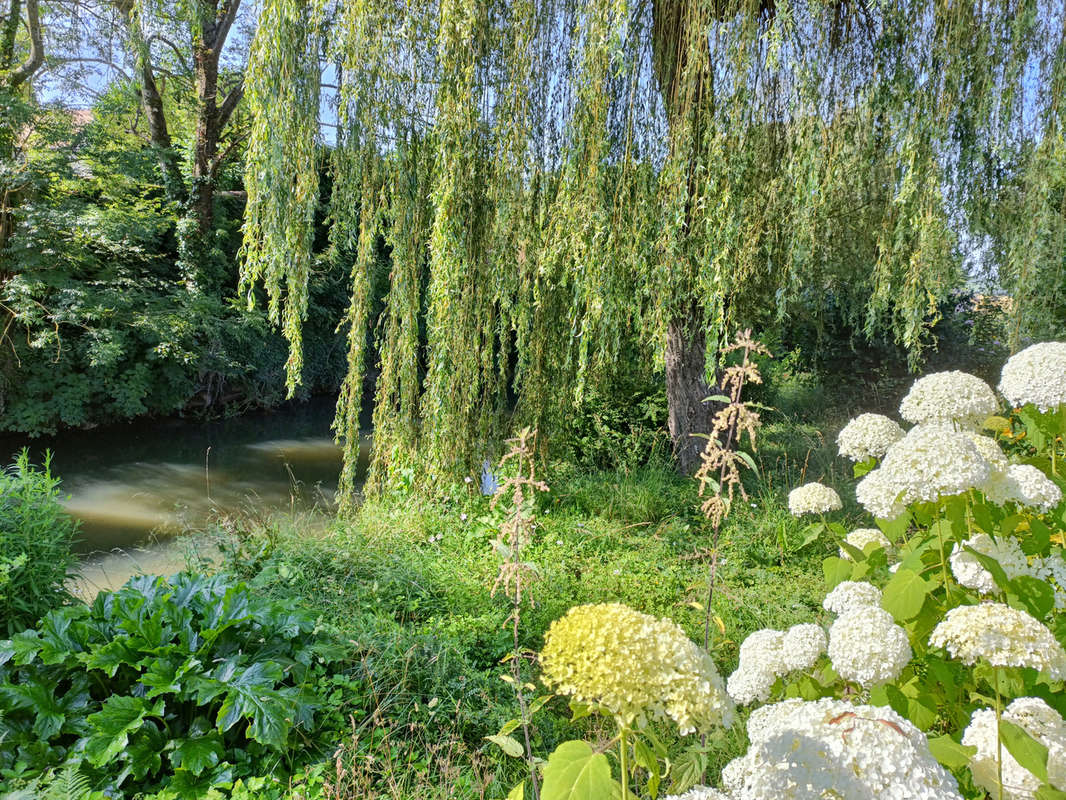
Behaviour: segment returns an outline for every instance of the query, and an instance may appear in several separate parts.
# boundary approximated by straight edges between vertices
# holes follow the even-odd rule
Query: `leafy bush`
[[[312,688],[339,653],[329,639],[314,638],[315,621],[287,605],[260,600],[245,584],[187,573],[168,579],[150,576],[133,577],[120,591],[100,593],[91,606],[70,606],[50,612],[36,629],[25,630],[0,645],[0,773],[6,781],[25,779],[65,763],[79,763],[96,788],[118,798],[166,788],[175,798],[200,797],[213,785],[257,773],[307,744],[321,699]]]
[[[34,623],[45,613],[67,600],[65,583],[76,562],[71,549],[79,524],[64,511],[59,501],[59,479],[51,476],[49,455],[40,470],[30,464],[27,452],[23,450],[14,463],[0,474],[0,617],[9,635]]]

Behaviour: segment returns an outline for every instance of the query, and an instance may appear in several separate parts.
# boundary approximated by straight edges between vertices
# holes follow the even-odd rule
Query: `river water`
[[[201,531],[225,515],[325,517],[316,513],[333,511],[342,453],[331,437],[333,400],[320,397],[307,403],[288,405],[272,412],[257,412],[213,422],[181,419],[144,420],[30,440],[7,437],[0,439],[0,458],[9,463],[21,447],[29,446],[34,463],[41,463],[46,448],[53,452],[52,472],[63,480],[60,487],[66,509],[81,521],[81,538],[76,547],[83,557],[77,591],[87,595],[119,585],[136,572],[165,573],[180,570],[190,557],[211,560],[215,554],[202,538],[180,537],[183,532]],[[366,441],[362,447],[365,470]]]

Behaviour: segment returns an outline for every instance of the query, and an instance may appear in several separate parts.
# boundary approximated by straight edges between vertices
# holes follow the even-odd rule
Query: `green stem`
[[[620,730],[619,745],[620,751],[621,785],[621,800],[628,800],[629,796],[628,748],[626,730],[623,726]]]
[[[994,668],[994,674],[996,701],[996,709],[997,755],[997,774],[998,796],[997,800],[1003,800],[1003,783],[1002,772],[1003,750],[1002,739],[1000,730],[1001,718],[1001,710],[1002,704],[1000,692],[1000,679],[999,668]]]
[[[936,528],[939,544],[939,549],[941,560],[941,564],[942,576],[944,584],[946,599],[950,602],[951,598],[950,585],[948,571],[948,564],[944,546],[943,534],[939,524],[939,520],[935,520],[934,524]]]

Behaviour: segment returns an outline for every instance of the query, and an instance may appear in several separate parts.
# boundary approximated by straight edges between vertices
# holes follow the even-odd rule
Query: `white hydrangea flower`
[[[998,403],[991,387],[981,379],[967,373],[955,370],[930,374],[917,380],[901,402],[900,413],[904,419],[915,424],[936,423],[951,423],[966,427],[976,427],[997,411]]]
[[[670,795],[664,798],[664,800],[731,800],[729,795],[717,789],[704,786],[695,786],[683,794],[679,795]]]
[[[1054,680],[1066,679],[1066,651],[1046,626],[1027,613],[1000,603],[983,603],[975,606],[961,606],[951,609],[933,631],[929,640],[931,646],[945,648],[951,656],[970,666],[980,659],[994,666],[1030,667],[1046,674]]]
[[[955,779],[931,756],[926,735],[890,708],[851,704],[845,701],[827,698],[811,702],[793,699],[755,709],[748,721],[749,751],[726,766],[722,774],[723,787],[733,800],[812,800],[830,797],[869,800],[962,800]]]
[[[869,545],[873,544],[882,549],[891,550],[892,544],[880,529],[874,528],[859,528],[849,533],[845,538],[846,543],[864,552]],[[839,556],[846,560],[852,560],[851,554],[843,548],[839,548]]]
[[[993,469],[968,435],[953,431],[947,425],[917,425],[901,440],[890,447],[880,467],[867,475],[856,489],[857,498],[875,517],[884,518],[902,504],[936,501],[940,498],[960,494],[985,484]]]
[[[856,462],[864,461],[870,458],[882,458],[889,447],[904,436],[906,432],[893,420],[880,414],[864,413],[850,421],[838,434],[837,441],[840,455]]]
[[[1058,505],[1062,498],[1062,490],[1039,469],[1031,465],[1009,465],[1003,470],[993,471],[988,480],[980,487],[988,500],[999,505],[1014,502],[1024,507],[1036,508],[1044,513]]]
[[[741,645],[739,651],[739,656],[741,663],[747,663],[758,666],[772,673],[782,672],[784,659],[783,654],[785,632],[772,629],[762,629],[754,632],[747,637]]]
[[[1001,536],[997,542],[987,534],[979,532],[961,545],[955,544],[949,559],[952,572],[960,585],[974,589],[980,594],[993,594],[1000,591],[991,573],[983,567],[976,557],[963,547],[969,547],[981,554],[995,559],[1003,569],[1008,578],[1012,579],[1021,575],[1032,574],[1027,558],[1015,538],[1008,536]]]
[[[1003,796],[1009,800],[1033,800],[1042,782],[1020,764],[1005,748],[999,748],[996,715],[994,709],[979,709],[974,712],[962,738],[962,745],[977,747],[977,753],[970,759],[969,766],[975,782],[994,797],[998,795],[1000,766],[998,762],[1000,751],[1003,758],[1002,762]],[[1021,697],[1009,704],[1003,712],[1003,719],[1019,726],[1048,749],[1048,774],[1053,786],[1061,790],[1066,789],[1066,726],[1061,716],[1042,699],[1031,697]]]
[[[1008,465],[1008,460],[1006,455],[996,440],[988,436],[973,432],[966,432],[966,434],[974,444],[979,452],[989,463],[995,469],[1006,469]]]
[[[1032,566],[1033,575],[1049,583],[1055,592],[1055,608],[1060,611],[1066,609],[1066,563],[1061,550],[1055,550],[1047,557],[1036,560]]]
[[[895,680],[913,656],[906,631],[896,623],[890,613],[878,607],[867,606],[851,610],[840,616],[829,629],[828,654],[835,670],[845,680],[857,682],[865,688],[871,688]]]
[[[783,665],[786,671],[807,670],[813,667],[821,655],[827,651],[827,634],[821,626],[811,623],[803,623],[791,627],[784,635],[782,651]]]
[[[794,489],[789,493],[788,500],[789,511],[794,516],[798,517],[808,514],[820,514],[842,509],[841,499],[835,490],[818,482],[810,482]]]
[[[741,663],[726,681],[726,691],[735,704],[742,706],[757,702],[763,702],[769,698],[771,690],[777,678],[777,674],[760,668],[756,665]]]
[[[834,588],[824,599],[822,604],[825,609],[836,614],[842,614],[851,610],[867,606],[881,607],[882,591],[868,582],[843,581]]]
[[[875,469],[862,478],[856,487],[856,499],[865,509],[877,519],[890,520],[896,519],[903,514],[907,507],[899,500],[903,490],[896,485],[889,474],[880,469]]]
[[[1003,367],[999,389],[1012,405],[1018,407],[1031,403],[1044,413],[1066,402],[1066,342],[1045,342],[1030,346],[1011,357]]]

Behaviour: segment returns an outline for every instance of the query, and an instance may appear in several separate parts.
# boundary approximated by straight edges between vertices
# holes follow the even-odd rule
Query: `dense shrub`
[[[30,464],[27,452],[23,451],[12,465],[0,473],[0,622],[9,634],[24,629],[66,599],[65,582],[76,561],[70,549],[78,529],[78,523],[64,511],[59,501],[59,479],[51,476],[49,456],[40,469]]]
[[[313,619],[288,605],[261,600],[247,586],[218,577],[182,574],[170,579],[148,576],[134,577],[120,591],[100,593],[91,606],[69,606],[48,613],[37,628],[24,631],[0,644],[0,774],[5,782],[19,782],[65,763],[78,763],[95,787],[116,798],[166,788],[173,797],[201,798],[209,787],[282,765],[309,745],[322,699],[315,687],[325,685],[324,667],[340,654],[329,636],[320,636]]]

